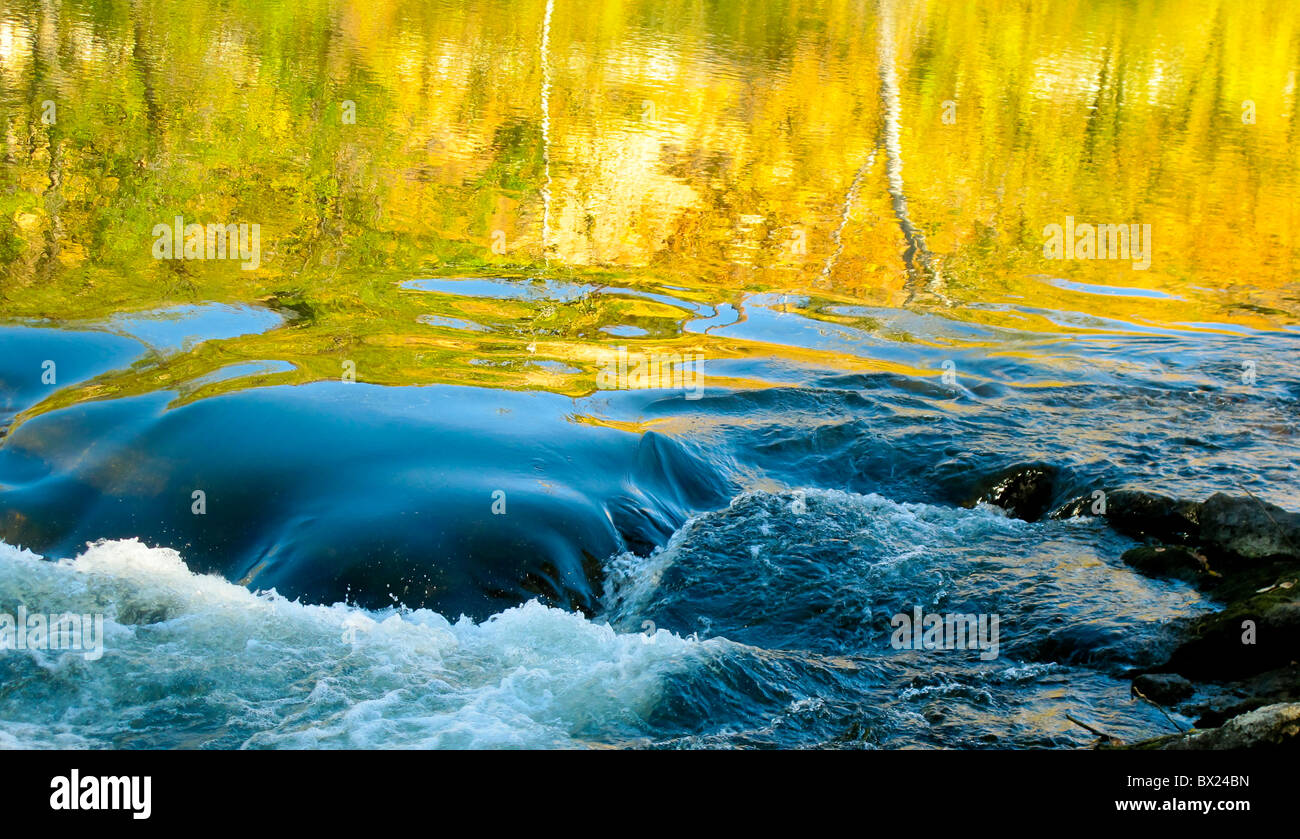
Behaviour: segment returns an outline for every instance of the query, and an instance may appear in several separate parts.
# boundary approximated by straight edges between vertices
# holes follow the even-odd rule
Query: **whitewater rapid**
[[[529,600],[480,621],[401,606],[369,610],[348,602],[316,606],[190,570],[179,552],[132,539],[95,542],[74,558],[51,560],[0,542],[0,613],[102,614],[103,655],[93,660],[75,650],[28,649],[0,651],[0,746],[15,748],[439,748],[734,747],[1069,746],[1086,737],[1065,716],[1082,714],[1121,734],[1157,734],[1169,721],[1129,696],[1125,671],[1160,653],[1168,622],[1204,607],[1189,587],[1139,577],[1117,559],[1126,542],[1092,519],[1024,523],[988,506],[967,509],[813,488],[739,493],[726,507],[692,516],[659,550],[613,556],[605,562],[602,606],[592,618]],[[901,649],[891,644],[891,616],[916,610],[999,616],[1002,635],[997,660],[982,660],[978,651]]]
[[[0,542],[0,611],[14,613],[21,602],[29,612],[105,614],[105,651],[100,661],[87,661],[80,651],[12,650],[0,654],[6,698],[0,701],[0,746],[15,748],[80,748],[179,745],[241,747],[412,747],[416,748],[573,747],[624,729],[634,738],[640,719],[654,707],[664,675],[708,656],[720,643],[685,640],[663,629],[652,635],[621,633],[575,614],[530,601],[477,624],[465,617],[454,621],[429,610],[368,611],[342,603],[326,606],[292,602],[272,592],[253,592],[218,577],[191,573],[176,550],[149,547],[134,539],[95,543],[74,559],[51,561]]]

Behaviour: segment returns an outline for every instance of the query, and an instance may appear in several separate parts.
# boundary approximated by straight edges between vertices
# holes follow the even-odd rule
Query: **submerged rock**
[[[1196,583],[1200,582],[1211,573],[1204,557],[1189,549],[1178,547],[1152,546],[1143,546],[1126,551],[1122,556],[1123,562],[1131,566],[1144,575],[1154,577],[1170,577]]]

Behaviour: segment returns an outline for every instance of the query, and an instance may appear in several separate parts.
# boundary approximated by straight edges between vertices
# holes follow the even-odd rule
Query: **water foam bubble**
[[[344,604],[306,605],[269,592],[253,592],[218,577],[191,573],[176,551],[125,540],[97,542],[76,558],[53,562],[0,541],[0,610],[12,613],[20,603],[30,612],[104,613],[106,639],[104,657],[92,662],[73,652],[0,652],[0,670],[9,689],[0,700],[0,720],[6,733],[0,747],[222,746],[227,747],[558,747],[636,742],[647,737],[646,717],[653,711],[665,678],[710,655],[709,647],[660,630],[652,636],[624,632],[532,601],[477,623],[463,617],[453,622],[431,610],[370,612]]]

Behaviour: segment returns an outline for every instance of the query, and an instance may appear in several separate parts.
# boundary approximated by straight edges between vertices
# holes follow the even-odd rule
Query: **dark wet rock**
[[[1140,490],[1119,489],[1095,493],[1091,496],[1077,498],[1052,511],[1051,518],[1067,518],[1080,515],[1103,515],[1114,530],[1139,540],[1162,544],[1201,548],[1221,565],[1232,567],[1257,567],[1260,560],[1287,560],[1300,563],[1300,515],[1252,497],[1217,493],[1202,503],[1174,498]]]
[[[1182,640],[1163,665],[1134,679],[1134,690],[1155,702],[1198,717],[1197,727],[1221,727],[1149,741],[1130,748],[1240,748],[1295,743],[1300,715],[1279,709],[1300,709],[1300,574],[1300,515],[1252,497],[1215,494],[1201,504],[1135,490],[1104,492],[1104,511],[1097,509],[1096,497],[1078,499],[1051,513],[1055,518],[1087,513],[1104,515],[1114,530],[1149,543],[1125,552],[1122,561],[1146,576],[1182,579],[1207,589],[1215,599],[1226,604],[1224,610],[1178,623]]]
[[[1300,702],[1300,665],[1291,664],[1285,667],[1270,671],[1239,681],[1205,685],[1196,700],[1180,706],[1179,711],[1185,715],[1197,717],[1196,724],[1198,728],[1217,727],[1233,717],[1267,705],[1289,702]]]
[[[1060,472],[1059,467],[1044,463],[1029,463],[1010,466],[991,476],[979,481],[962,506],[971,507],[982,501],[1005,510],[1012,516],[1028,521],[1037,521],[1047,512],[1054,498],[1056,482]]]
[[[1195,690],[1194,685],[1188,679],[1173,673],[1142,674],[1133,680],[1133,687],[1144,696],[1161,705],[1173,705],[1192,696]]]
[[[1190,549],[1178,547],[1154,546],[1142,546],[1125,552],[1121,557],[1124,562],[1146,576],[1179,579],[1195,583],[1200,582],[1211,573],[1204,557]]]
[[[1193,679],[1208,680],[1225,680],[1238,679],[1288,665],[1300,655],[1300,602],[1295,579],[1288,579],[1278,583],[1269,590],[1231,604],[1222,611],[1194,619],[1186,625],[1184,642],[1177,647],[1165,665],[1157,669],[1162,672],[1175,672]]]
[[[1144,491],[1123,489],[1106,492],[1105,497],[1105,516],[1109,525],[1118,532],[1140,540],[1152,540],[1166,544],[1181,545],[1193,545],[1199,535],[1199,504]]]
[[[1083,516],[1098,516],[1102,513],[1092,510],[1097,499],[1093,498],[1080,496],[1076,497],[1052,510],[1047,517],[1051,519],[1066,519]]]
[[[1300,746],[1300,703],[1285,703],[1266,706],[1232,718],[1219,727],[1203,730],[1195,729],[1189,732],[1162,737],[1125,747],[1133,749],[1172,750],[1218,750],[1271,748]]]
[[[1101,516],[1116,531],[1138,540],[1180,545],[1195,545],[1199,539],[1199,504],[1141,490],[1116,489],[1095,491],[1085,496],[1077,497],[1051,511],[1049,518],[1063,519],[1081,516]]]
[[[1209,561],[1213,574],[1202,579],[1202,585],[1215,600],[1230,604],[1249,599],[1262,592],[1271,591],[1275,586],[1282,585],[1285,589],[1289,579],[1294,580],[1295,565],[1261,561],[1257,567],[1244,567],[1227,562],[1220,557],[1212,556]]]
[[[1199,547],[1228,564],[1245,564],[1264,559],[1300,561],[1300,515],[1253,497],[1216,493],[1203,503],[1175,498],[1141,490],[1118,489],[1101,491],[1073,499],[1053,510],[1049,517],[1057,519],[1088,515],[1102,515],[1113,529],[1134,539],[1168,545]]]
[[[1201,504],[1199,519],[1199,540],[1206,547],[1227,559],[1258,560],[1279,557],[1300,561],[1300,515],[1252,497],[1240,497],[1217,493]]]

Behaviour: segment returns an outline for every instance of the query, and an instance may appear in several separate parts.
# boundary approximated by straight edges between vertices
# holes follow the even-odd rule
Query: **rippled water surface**
[[[487,2],[117,3],[22,0],[0,12],[0,612],[103,613],[104,657],[40,650],[0,651],[0,747],[1075,747],[1093,740],[1067,713],[1127,739],[1168,732],[1170,720],[1129,696],[1128,671],[1160,658],[1173,620],[1216,607],[1187,585],[1138,577],[1118,557],[1133,544],[1090,517],[1025,522],[967,500],[977,478],[1019,461],[1059,465],[1058,502],[1121,486],[1189,497],[1244,491],[1300,509],[1300,286],[1297,282],[1300,8],[1288,2],[751,2],[492,0]],[[1000,616],[999,655],[894,648],[890,617],[923,611]],[[157,258],[157,229],[181,223],[259,225],[258,260]],[[1049,258],[1049,225],[1124,225],[1150,249],[1121,259]]]

